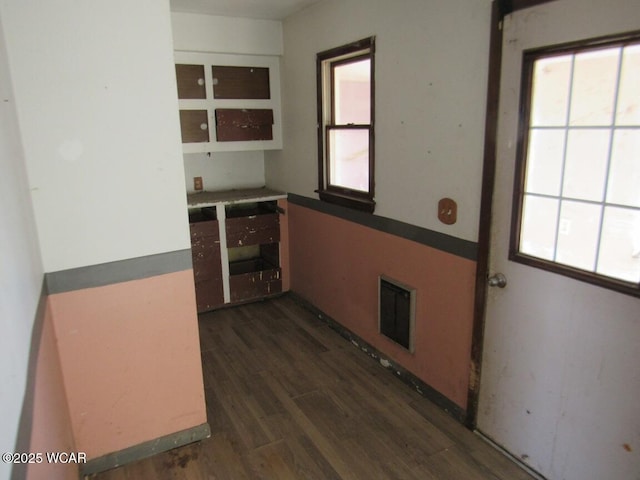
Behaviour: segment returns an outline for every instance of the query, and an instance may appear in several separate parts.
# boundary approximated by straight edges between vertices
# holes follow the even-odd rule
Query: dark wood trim
[[[317,124],[317,154],[318,170],[317,174],[318,182],[318,191],[324,190],[324,180],[325,176],[324,169],[324,161],[321,160],[324,158],[324,120],[323,116],[324,112],[323,103],[323,69],[322,60],[319,53],[316,60],[316,84]]]
[[[498,5],[501,18],[515,11],[533,7],[541,4],[548,3],[556,0],[497,0]]]
[[[26,384],[15,445],[14,452],[30,452],[32,433],[35,397],[36,378],[40,348],[44,326],[46,311],[46,304],[49,293],[46,282],[43,280],[42,285],[32,327],[31,337],[27,370],[26,375]],[[26,479],[28,463],[16,463],[12,465],[10,480]]]
[[[475,289],[474,312],[467,407],[467,417],[464,424],[475,430],[477,419],[482,357],[483,351],[486,302],[491,228],[492,218],[492,204],[496,169],[497,137],[503,33],[501,27],[503,2],[499,0],[493,0],[491,11],[491,21],[489,63],[485,129],[483,170],[478,241],[478,251]]]
[[[633,283],[602,276],[597,274],[568,266],[518,253],[510,252],[509,256],[509,260],[532,267],[558,274],[580,281],[588,283],[624,294],[636,297],[640,297],[640,284]]]
[[[467,411],[466,426],[475,430],[477,419],[482,357],[483,353],[487,287],[491,233],[491,226],[493,214],[492,209],[496,167],[497,137],[503,37],[502,22],[505,16],[516,11],[557,0],[493,0],[491,10],[490,46],[484,146],[482,184],[478,241],[477,267],[475,285],[474,318],[473,324]]]
[[[372,213],[375,209],[375,125],[375,37],[373,36],[355,42],[318,53],[316,59],[317,105],[318,187],[317,191],[321,200],[331,203]],[[369,129],[369,183],[367,192],[360,192],[344,188],[337,188],[328,184],[330,176],[329,166],[325,159],[325,148],[328,143],[328,130],[324,125],[325,109],[324,94],[325,90],[323,81],[324,71],[323,62],[336,58],[335,65],[342,65],[368,57],[371,63],[370,124],[365,127]],[[334,78],[334,64],[332,61],[329,80],[330,84],[331,102],[333,106]],[[344,128],[365,128],[360,125],[336,126],[333,107],[329,126]],[[352,54],[356,54],[343,59],[339,57],[347,56]],[[365,53],[360,55],[356,53],[369,50]]]
[[[375,210],[375,201],[355,195],[351,195],[332,190],[333,189],[327,189],[316,192],[319,194],[320,200],[324,201],[345,207],[352,208],[366,212],[371,213]]]
[[[346,55],[363,50],[374,49],[375,43],[375,37],[371,36],[348,44],[326,50],[317,54],[317,59],[321,61]]]
[[[521,160],[526,153],[522,150],[528,142],[529,119],[527,114],[530,110],[530,103],[531,99],[529,94],[532,90],[533,68],[533,62],[526,59],[528,55],[524,54],[522,69],[522,74],[520,86],[520,97],[518,107],[518,125],[514,176],[512,194],[512,204],[509,247],[509,259],[511,257],[515,247],[519,242],[521,230],[521,213],[523,205],[523,192],[525,176],[524,162]]]

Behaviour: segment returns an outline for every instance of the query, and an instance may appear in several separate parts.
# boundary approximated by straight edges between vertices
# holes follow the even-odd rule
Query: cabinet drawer
[[[226,229],[227,243],[228,247],[237,247],[251,245],[275,243],[280,241],[279,217],[277,213],[270,213],[268,214],[254,215],[245,217],[229,218],[226,221]]]
[[[281,269],[273,266],[260,259],[256,259],[230,265],[230,293],[232,302],[242,301],[254,298],[261,297],[282,292]]]
[[[200,239],[198,242],[192,243],[191,251],[192,253],[192,260],[194,264],[199,263],[205,262],[209,261],[213,259],[220,259],[221,251],[219,241],[211,242],[205,242]]]
[[[224,295],[221,281],[216,279],[212,279],[210,280],[196,280],[195,287],[197,310],[199,313],[224,305]]]
[[[216,119],[216,134],[218,142],[235,141],[248,141],[269,140],[273,140],[273,131],[272,127],[274,123],[273,110],[269,109],[216,109],[215,113]]]
[[[219,242],[219,225],[217,220],[209,220],[190,224],[191,239],[192,247],[197,242]]]

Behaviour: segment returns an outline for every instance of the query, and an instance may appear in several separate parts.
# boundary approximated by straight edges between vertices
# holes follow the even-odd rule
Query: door
[[[503,288],[489,288],[486,310],[484,342],[477,425],[479,431],[549,480],[640,480],[640,298],[528,265],[509,260],[509,251],[517,145],[523,51],[630,31],[640,31],[640,2],[635,0],[559,0],[509,14],[503,21],[503,52],[490,264],[490,273],[503,273],[507,283]],[[636,150],[635,162],[640,162],[640,150]]]

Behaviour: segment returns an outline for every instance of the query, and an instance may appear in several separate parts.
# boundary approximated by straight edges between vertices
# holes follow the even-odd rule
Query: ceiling
[[[260,19],[281,20],[295,12],[321,0],[170,0],[171,10],[175,12],[183,12],[207,14],[223,16],[253,18]]]

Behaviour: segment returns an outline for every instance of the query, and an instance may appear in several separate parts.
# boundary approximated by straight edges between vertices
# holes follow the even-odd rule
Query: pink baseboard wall
[[[54,333],[51,311],[48,305],[45,310],[41,335],[36,356],[35,378],[33,389],[33,404],[32,421],[29,452],[33,454],[39,453],[43,455],[41,463],[28,463],[26,478],[30,480],[66,480],[72,478],[78,478],[79,472],[77,463],[47,463],[46,452],[62,452],[69,453],[76,452],[63,380],[56,339]]]
[[[58,346],[76,450],[86,452],[89,460],[205,423],[206,415],[193,277],[192,269],[125,282],[50,295],[49,299]]]
[[[428,246],[307,208],[289,203],[288,208],[291,290],[321,310],[462,408],[466,409],[468,388],[474,300],[475,262]],[[414,338],[415,350],[413,354],[378,333],[378,277],[383,274],[417,289],[415,334]]]

